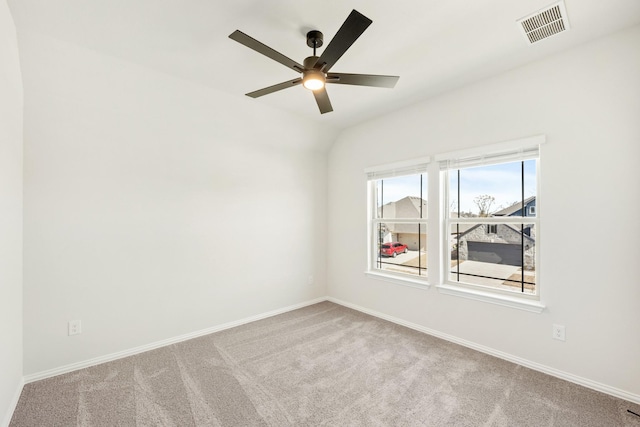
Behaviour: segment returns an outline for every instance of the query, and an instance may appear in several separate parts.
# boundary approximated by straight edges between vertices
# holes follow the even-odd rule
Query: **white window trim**
[[[440,293],[494,304],[518,309],[537,313],[541,313],[546,307],[541,301],[522,298],[521,296],[515,297],[508,295],[497,294],[493,292],[487,292],[477,289],[471,289],[462,287],[458,285],[441,284],[436,287]]]
[[[407,286],[420,289],[428,289],[432,286],[427,280],[415,279],[414,276],[404,275],[401,276],[401,273],[393,274],[387,273],[377,270],[369,270],[365,271],[365,275],[373,279],[389,282],[400,285]]]
[[[545,135],[536,136],[479,147],[436,155],[435,160],[440,163],[442,172],[438,178],[444,181],[441,186],[443,204],[440,210],[442,229],[442,254],[447,254],[449,250],[449,244],[448,237],[451,224],[447,207],[449,190],[445,172],[453,167],[445,167],[441,165],[453,162],[460,163],[459,168],[483,164],[485,159],[493,157],[501,157],[502,153],[513,153],[515,162],[529,156],[525,155],[517,160],[518,153],[524,153],[528,150],[538,148],[547,141]],[[442,271],[439,283],[436,287],[441,293],[514,308],[537,313],[541,313],[546,307],[542,301],[541,287],[536,283],[536,295],[517,293],[488,288],[484,290],[482,286],[449,281],[449,260],[447,256],[441,256],[440,263]],[[458,218],[452,223],[506,223],[519,224],[523,223],[523,219],[535,224],[539,230],[539,216],[534,217],[500,217],[476,218]],[[536,206],[540,206],[540,162],[537,161],[537,187]],[[539,251],[535,252],[536,273],[540,270]],[[538,235],[536,245],[540,245],[540,240]]]

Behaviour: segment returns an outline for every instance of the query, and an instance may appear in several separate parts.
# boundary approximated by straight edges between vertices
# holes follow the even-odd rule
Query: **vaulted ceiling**
[[[517,20],[549,5],[550,0],[446,0],[410,0],[399,2],[377,0],[329,1],[269,0],[210,1],[198,0],[8,0],[19,32],[35,32],[87,48],[244,98],[246,103],[261,103],[267,108],[281,109],[336,128],[348,127],[421,100],[550,55],[640,22],[640,0],[564,0],[571,30],[532,45],[527,43],[517,24]],[[373,23],[338,62],[332,72],[399,75],[400,79],[394,90],[332,84],[327,88],[335,111],[321,116],[311,93],[299,86],[255,99],[245,97],[245,93],[298,77],[293,71],[229,39],[228,35],[238,29],[300,63],[312,53],[304,38],[308,30],[317,29],[324,33],[326,46],[353,8],[372,19]]]

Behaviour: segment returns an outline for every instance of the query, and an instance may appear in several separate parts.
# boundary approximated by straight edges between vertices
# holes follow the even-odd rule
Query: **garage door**
[[[468,260],[498,264],[518,266],[522,266],[522,258],[521,245],[515,244],[480,242],[467,242],[468,248]]]

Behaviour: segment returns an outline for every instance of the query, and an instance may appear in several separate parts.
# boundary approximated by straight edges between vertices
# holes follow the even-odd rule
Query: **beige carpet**
[[[635,405],[397,325],[327,302],[319,304],[225,331],[26,385],[10,425],[15,426],[426,426],[640,426],[640,418],[628,413],[628,409],[640,414],[640,405]]]

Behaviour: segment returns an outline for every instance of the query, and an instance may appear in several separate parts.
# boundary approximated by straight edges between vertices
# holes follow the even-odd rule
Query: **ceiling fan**
[[[312,30],[307,33],[307,45],[313,49],[313,55],[305,58],[302,65],[238,30],[229,35],[230,38],[272,59],[301,74],[301,77],[251,92],[245,95],[255,98],[301,84],[312,92],[322,115],[333,110],[324,84],[341,84],[393,88],[398,80],[399,76],[352,74],[330,72],[331,68],[368,27],[372,21],[354,9],[349,15],[320,57],[316,56],[316,49],[323,45],[323,35],[320,31]]]

